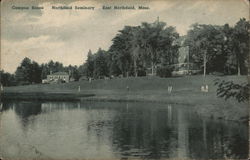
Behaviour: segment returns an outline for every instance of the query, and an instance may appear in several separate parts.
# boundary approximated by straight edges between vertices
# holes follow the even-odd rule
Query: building
[[[173,68],[173,70],[172,75],[175,76],[186,75],[197,74],[201,71],[195,63],[191,62],[190,63],[189,55],[190,57],[189,52],[189,47],[187,46],[181,46],[178,51],[178,55],[179,55],[178,59],[178,63],[171,65]]]
[[[47,79],[43,80],[43,83],[68,83],[70,78],[69,74],[65,72],[54,72],[56,73],[52,73],[48,75],[47,74]]]
[[[173,76],[188,75],[193,74],[197,74],[201,71],[196,64],[191,61],[193,60],[190,60],[190,55],[189,46],[186,46],[184,43],[184,42],[186,38],[185,36],[178,38],[178,43],[180,46],[180,48],[178,50],[178,59],[177,63],[171,65],[169,65],[173,67],[173,71],[172,74]]]

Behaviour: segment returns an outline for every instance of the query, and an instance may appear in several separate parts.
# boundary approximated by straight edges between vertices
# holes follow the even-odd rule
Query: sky
[[[158,0],[140,0],[136,1],[128,0],[83,0],[79,1],[71,0],[21,0],[1,0],[1,61],[0,68],[13,74],[25,56],[39,63],[45,63],[51,60],[61,62],[65,65],[80,65],[85,62],[88,51],[96,52],[100,48],[107,50],[112,43],[112,39],[125,25],[137,26],[144,22],[155,22],[158,16],[161,21],[166,22],[168,26],[170,25],[175,27],[177,32],[181,35],[185,35],[193,23],[221,25],[227,23],[232,26],[241,18],[249,19],[249,2],[246,0]],[[140,5],[149,7],[149,10],[103,10],[102,5],[109,6],[119,5],[128,6],[134,5],[136,7]],[[96,10],[53,10],[51,6],[94,6]],[[32,5],[37,6],[43,6],[44,10],[20,10],[12,9],[12,6],[27,6],[31,7]]]

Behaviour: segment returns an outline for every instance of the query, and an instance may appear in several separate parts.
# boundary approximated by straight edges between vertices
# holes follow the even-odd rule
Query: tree
[[[133,60],[133,62],[134,76],[137,77],[138,75],[138,69],[137,64],[138,66],[137,61],[139,60],[140,54],[140,27],[131,27],[131,36],[129,37],[130,39],[129,38],[130,50],[131,56]]]
[[[161,21],[160,23],[158,18],[157,21],[151,24],[143,22],[141,26],[142,30],[141,33],[143,34],[140,37],[141,46],[143,49],[148,58],[145,58],[150,61],[151,65],[151,71],[154,75],[157,64],[161,63],[162,66],[164,62],[166,66],[174,63],[174,59],[178,53],[177,52],[178,46],[174,44],[174,40],[175,41],[179,38],[179,34],[176,32],[174,27],[170,26],[166,27],[166,23],[162,22]]]
[[[48,74],[50,74],[50,73],[49,69],[48,64],[42,64],[41,67],[41,77],[42,79],[46,79]]]
[[[227,24],[221,26],[194,24],[190,30],[188,31],[187,38],[185,42],[190,48],[190,52],[193,62],[197,64],[201,68],[203,68],[204,76],[206,75],[206,72],[222,72],[225,74],[234,74],[237,70],[238,74],[247,74],[247,62],[249,50],[249,32],[250,26],[249,22],[244,19],[240,19],[234,27],[231,27]]]
[[[248,20],[247,22],[245,18],[241,18],[236,24],[233,30],[233,48],[233,52],[236,58],[237,62],[237,69],[238,75],[247,73],[247,61],[249,54],[249,36],[250,24]]]
[[[174,27],[170,26],[169,27],[165,27],[160,33],[160,35],[158,39],[158,51],[160,55],[160,62],[162,66],[166,66],[177,63],[178,55],[178,50],[180,46],[181,45],[175,42],[179,39],[179,35],[176,31]]]
[[[42,69],[37,62],[33,61],[30,67],[32,67],[29,69],[31,69],[30,73],[31,75],[30,74],[31,81],[30,79],[31,83],[41,83],[42,79]]]
[[[193,62],[197,64],[200,68],[203,68],[203,72],[204,76],[205,76],[207,72],[220,71],[224,69],[220,67],[225,65],[226,59],[226,55],[223,47],[225,46],[224,41],[224,34],[222,31],[220,26],[193,24],[192,29],[188,31],[187,38],[185,43],[189,46],[190,50],[190,52]],[[221,65],[216,65],[218,64],[218,59],[220,64]]]
[[[77,66],[76,65],[74,66],[70,65],[66,67],[62,67],[65,68],[63,70],[68,73],[69,73],[69,77],[75,79],[73,80],[78,81],[81,75],[80,74]]]
[[[86,73],[87,77],[93,77],[94,69],[94,56],[91,51],[90,49],[87,56],[86,65]]]
[[[25,57],[22,61],[20,65],[20,66],[17,67],[15,74],[15,78],[17,82],[17,83],[23,85],[23,84],[40,83],[41,81],[41,76],[42,70],[38,63],[34,61],[31,61],[29,58]]]
[[[86,71],[87,70],[86,63],[85,63],[81,65],[80,65],[77,70],[78,70],[79,75],[82,76],[87,76]]]
[[[144,71],[150,66],[152,74],[155,74],[155,69],[158,64],[163,65],[162,61],[166,65],[173,64],[174,60],[173,59],[177,57],[178,52],[178,46],[173,43],[179,36],[174,27],[170,26],[166,27],[166,23],[157,21],[153,23],[148,23],[144,22],[139,26],[126,26],[121,30],[119,32],[115,37],[109,51],[111,55],[111,59],[113,60],[112,65],[112,70],[116,70],[114,68],[115,65],[120,69],[115,71],[120,72],[124,75],[132,75],[137,76],[139,72]]]
[[[107,54],[105,51],[100,48],[99,49],[96,54],[94,64],[94,73],[93,73],[95,78],[99,78],[103,77],[108,76],[109,72],[108,70],[108,66],[106,58],[106,54]]]
[[[3,86],[11,86],[15,85],[15,80],[14,75],[3,71],[4,70],[0,70],[0,81]]]
[[[224,37],[222,38],[225,38],[221,41],[222,47],[222,52],[221,56],[217,56],[217,59],[214,59],[213,63],[214,63],[215,68],[219,68],[223,69],[218,71],[220,72],[223,72],[225,74],[234,74],[236,70],[236,66],[234,54],[232,51],[232,38],[233,28],[231,27],[227,24],[223,25],[225,26],[222,26],[221,30]],[[223,66],[223,68],[221,67],[219,66]]]
[[[32,82],[31,77],[31,66],[32,64],[30,59],[26,57],[22,60],[22,61],[20,65],[21,66],[18,66],[16,71],[15,73],[15,77],[19,85],[20,84],[30,84]]]
[[[50,60],[47,64],[48,69],[50,73],[52,72],[53,73],[61,71],[65,70],[64,69],[64,68],[63,64],[59,62],[55,62],[52,60]]]
[[[132,64],[133,62],[132,57],[130,53],[131,49],[131,45],[132,39],[131,41],[132,32],[131,34],[132,27],[128,26],[125,26],[124,29],[120,30],[118,34],[112,39],[113,42],[111,46],[108,51],[110,55],[110,64],[109,64],[111,71],[110,71],[112,75],[118,75],[122,74],[124,76],[129,76],[127,75],[131,74]]]

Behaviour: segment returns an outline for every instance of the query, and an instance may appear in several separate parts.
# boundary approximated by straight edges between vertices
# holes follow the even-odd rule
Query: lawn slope
[[[91,83],[87,81],[74,82],[62,84],[40,84],[23,86],[9,87],[4,88],[4,92],[7,96],[13,94],[12,97],[18,97],[21,99],[27,99],[38,96],[37,100],[46,97],[50,97],[49,100],[53,100],[53,97],[60,97],[65,100],[70,96],[69,100],[76,98],[76,99],[98,101],[135,101],[154,102],[174,104],[182,104],[186,106],[195,107],[198,113],[200,113],[205,116],[233,120],[245,119],[248,115],[248,107],[246,103],[238,103],[235,99],[225,100],[216,96],[216,92],[217,86],[214,85],[215,79],[219,79],[223,80],[232,81],[236,83],[242,83],[247,82],[247,76],[224,76],[222,77],[209,75],[205,77],[199,75],[195,76],[190,76],[170,78],[148,77],[140,77],[136,78],[132,77],[126,78],[119,78],[107,80],[93,80]],[[205,93],[200,90],[201,86],[205,84],[209,86],[209,92]],[[171,94],[167,92],[169,86],[173,86],[173,90]],[[78,91],[80,86],[80,92]],[[41,96],[46,95],[48,96]]]

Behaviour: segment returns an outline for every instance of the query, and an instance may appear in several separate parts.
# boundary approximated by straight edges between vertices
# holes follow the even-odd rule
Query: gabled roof
[[[56,72],[54,73],[50,74],[52,75],[68,75],[68,73],[66,72]]]

